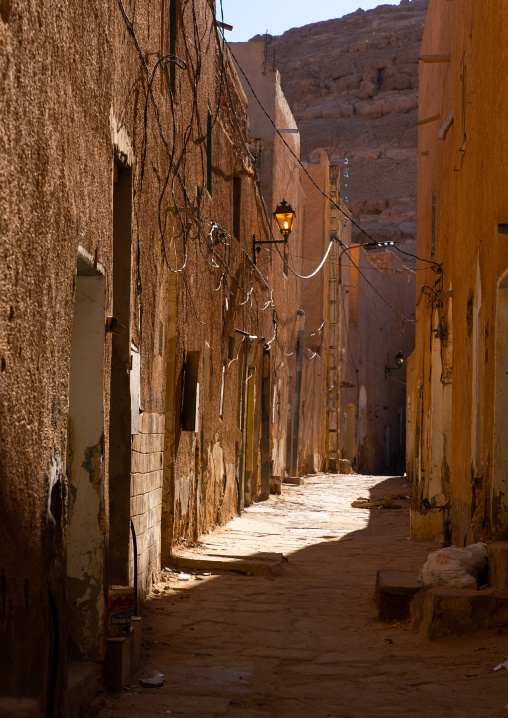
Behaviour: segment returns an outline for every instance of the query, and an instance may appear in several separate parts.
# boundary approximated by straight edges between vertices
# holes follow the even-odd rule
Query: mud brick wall
[[[138,596],[143,597],[151,582],[151,574],[160,569],[161,523],[161,512],[163,469],[164,415],[144,413],[140,415],[139,433],[132,436],[131,515],[136,535],[138,564]],[[134,579],[134,554],[131,538],[130,559],[130,577],[132,583]]]

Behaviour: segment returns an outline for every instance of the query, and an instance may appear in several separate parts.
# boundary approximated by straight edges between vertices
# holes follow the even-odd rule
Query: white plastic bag
[[[487,545],[481,542],[461,548],[453,546],[441,549],[429,555],[422,569],[418,580],[422,586],[436,586],[441,585],[462,588],[477,588],[478,580],[487,567]]]

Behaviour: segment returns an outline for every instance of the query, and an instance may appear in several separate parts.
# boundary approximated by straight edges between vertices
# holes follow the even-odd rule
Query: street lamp
[[[292,230],[296,214],[289,203],[284,199],[277,207],[273,215],[277,223],[279,229],[286,242]]]
[[[269,244],[275,244],[282,243],[287,244],[289,236],[293,228],[296,213],[288,202],[284,199],[277,207],[273,215],[283,239],[279,240],[274,239],[266,240],[258,240],[256,235],[253,235],[253,254],[254,264],[256,264],[256,252],[261,251],[256,245]]]
[[[396,367],[389,367],[385,365],[385,379],[388,372],[400,369],[405,361],[405,357],[401,351],[400,351],[396,353],[395,357]]]

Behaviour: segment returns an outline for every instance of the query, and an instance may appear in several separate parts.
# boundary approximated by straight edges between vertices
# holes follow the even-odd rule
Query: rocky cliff
[[[358,222],[378,241],[396,241],[407,250],[414,251],[416,234],[417,115],[418,111],[418,57],[428,0],[402,0],[398,6],[382,5],[371,11],[360,10],[344,17],[289,30],[280,37],[258,36],[252,40],[266,42],[266,64],[277,66],[281,73],[283,88],[301,131],[302,158],[310,161],[318,161],[321,150],[327,151],[332,163],[339,163],[343,174],[341,198]],[[354,230],[353,241],[369,241],[362,233]]]

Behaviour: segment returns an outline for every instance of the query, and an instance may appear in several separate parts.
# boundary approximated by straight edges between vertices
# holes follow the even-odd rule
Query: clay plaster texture
[[[396,369],[395,353],[401,352],[407,359],[414,347],[414,324],[415,272],[409,269],[390,251],[371,253],[360,247],[355,247],[343,258],[346,280],[343,290],[345,312],[348,317],[346,343],[343,356],[343,378],[347,386],[342,390],[343,450],[352,454],[353,465],[363,473],[402,472],[404,468],[405,438],[406,371],[404,363],[400,369]],[[349,427],[350,446],[346,445]]]
[[[0,429],[1,433],[0,692],[36,698],[45,716],[65,716],[68,660],[102,662],[106,643],[105,597],[109,583],[137,584],[137,611],[143,611],[143,596],[177,544],[193,541],[218,523],[226,522],[248,504],[268,497],[268,478],[286,473],[291,443],[296,372],[296,313],[301,305],[300,284],[271,244],[255,252],[252,239],[280,238],[271,213],[284,197],[298,212],[289,246],[280,251],[292,268],[301,271],[304,196],[295,159],[276,134],[262,140],[270,154],[257,152],[255,118],[248,115],[248,99],[214,23],[210,3],[200,0],[190,3],[137,3],[135,15],[129,3],[82,5],[72,1],[57,9],[19,3],[0,13],[0,64],[3,81],[0,97],[0,181],[9,190],[0,196]],[[269,108],[279,127],[297,127],[280,88],[278,72],[271,73]],[[298,157],[299,134],[290,134],[286,140]],[[171,53],[179,61],[158,62]]]
[[[296,311],[303,306],[302,294],[305,280],[299,280],[286,265],[302,275],[305,236],[304,231],[305,197],[301,183],[298,159],[300,155],[300,140],[298,132],[282,133],[281,137],[268,120],[239,70],[240,81],[248,99],[248,111],[252,144],[260,179],[260,188],[269,217],[284,198],[296,212],[295,225],[287,245],[262,245],[256,257],[259,268],[270,268],[273,286],[273,301],[276,308],[277,335],[274,340],[275,325],[269,330],[273,383],[271,391],[271,426],[270,431],[271,475],[281,477],[290,472],[291,439],[293,428],[293,409],[296,373],[296,352],[297,338],[295,330]],[[232,43],[232,50],[262,104],[278,128],[298,130],[296,123],[281,88],[279,71],[265,64],[263,43]],[[276,225],[272,218],[270,233],[259,239],[281,238]],[[287,347],[285,352],[280,351],[280,345]],[[305,430],[301,421],[301,432]]]
[[[410,382],[408,396],[408,472],[415,489],[413,537],[444,532],[453,543],[460,546],[481,539],[504,538],[508,536],[506,477],[506,323],[505,276],[508,269],[508,249],[503,228],[508,212],[506,192],[507,170],[504,160],[506,102],[505,77],[498,72],[508,61],[504,36],[508,14],[505,3],[479,10],[473,2],[443,3],[430,0],[421,54],[448,56],[446,62],[420,63],[420,120],[437,115],[437,120],[419,126],[418,209],[418,255],[439,264],[437,275],[427,263],[419,263],[417,294],[416,349],[410,360]],[[438,521],[423,505],[426,501],[437,507]]]

